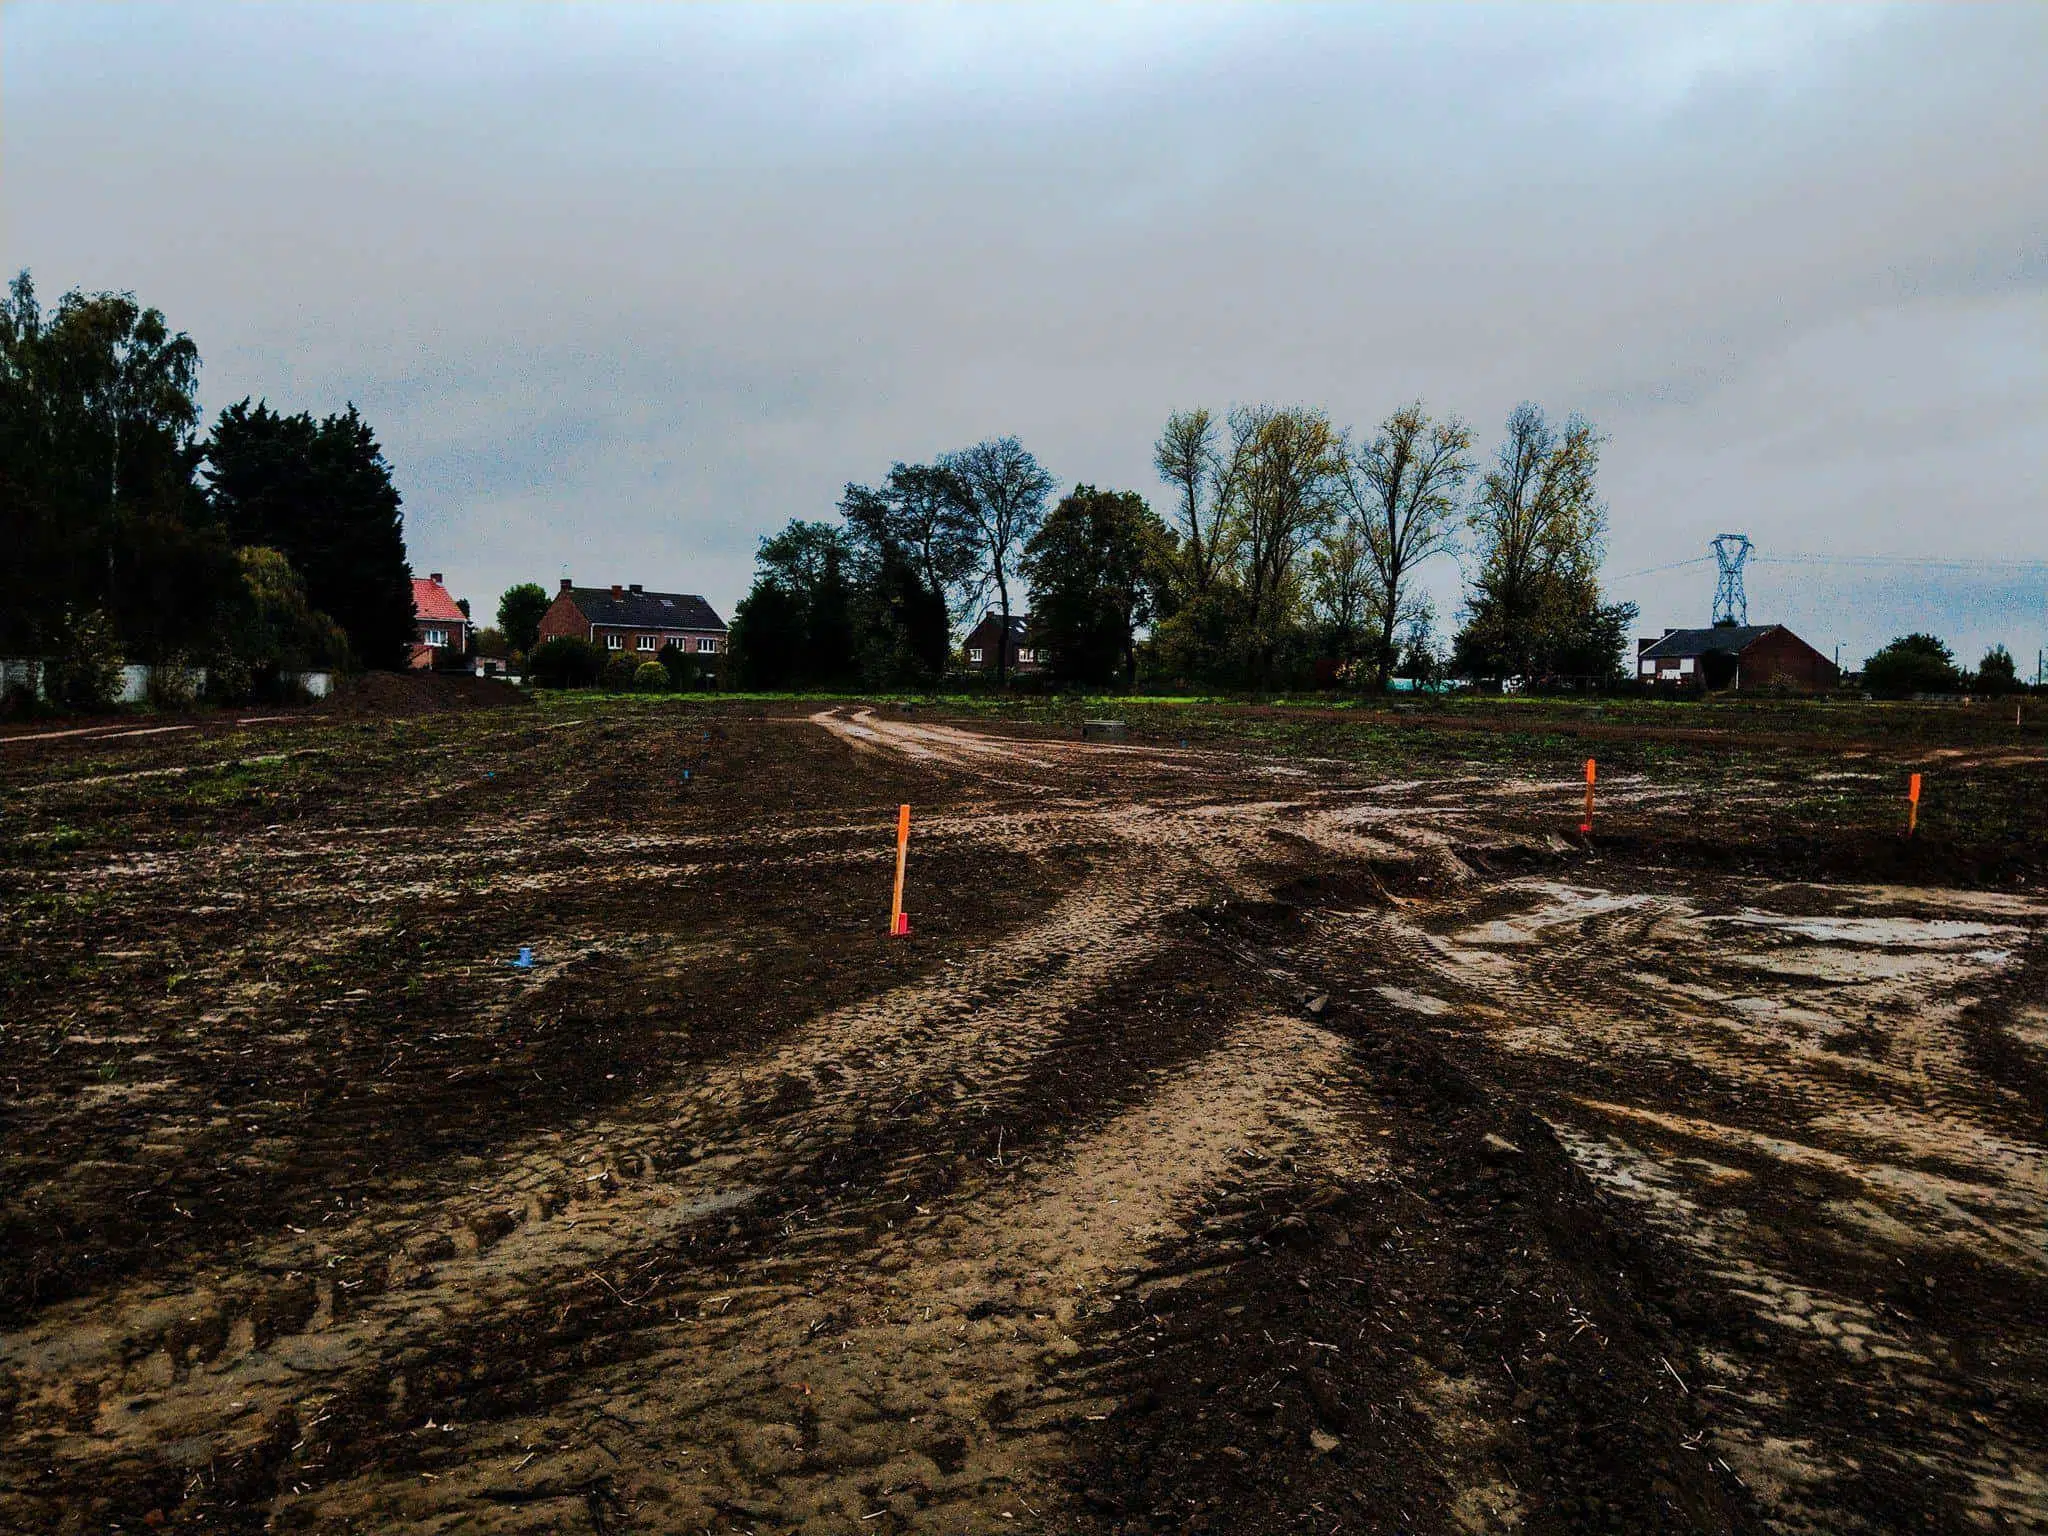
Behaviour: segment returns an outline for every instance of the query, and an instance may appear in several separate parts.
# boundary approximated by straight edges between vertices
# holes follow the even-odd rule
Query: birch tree
[[[1436,422],[1417,401],[1389,415],[1372,438],[1346,457],[1342,483],[1350,517],[1362,547],[1367,583],[1365,603],[1377,630],[1369,656],[1377,688],[1386,689],[1396,661],[1396,631],[1417,614],[1413,577],[1421,563],[1452,548],[1461,491],[1472,471],[1470,429],[1455,417]]]

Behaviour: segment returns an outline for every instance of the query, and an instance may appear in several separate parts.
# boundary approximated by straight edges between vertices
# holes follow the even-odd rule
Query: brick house
[[[1777,685],[1808,692],[1837,686],[1840,676],[1834,662],[1781,625],[1751,626],[1720,625],[1707,628],[1666,630],[1660,638],[1638,640],[1638,675],[1642,682],[1696,689],[1759,689]]]
[[[448,658],[464,656],[470,650],[471,628],[469,617],[443,585],[442,573],[436,572],[423,579],[415,577],[412,581],[415,625],[415,638],[408,664],[413,669],[428,669],[443,664]]]
[[[1038,644],[1028,615],[1013,615],[1009,622],[1007,673],[1014,675],[1029,675],[1040,671],[1047,665],[1048,653]],[[997,642],[1003,631],[1003,620],[999,613],[990,611],[966,637],[963,646],[966,669],[971,674],[995,674],[997,667]]]
[[[701,595],[646,591],[640,584],[583,589],[564,577],[557,595],[539,621],[538,641],[570,636],[590,642],[607,656],[626,654],[642,661],[655,660],[664,645],[673,642],[683,652],[700,658],[708,671],[721,672],[727,647],[727,627]]]

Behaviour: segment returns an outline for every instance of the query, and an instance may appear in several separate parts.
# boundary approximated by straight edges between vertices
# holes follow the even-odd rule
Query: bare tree
[[[997,648],[997,676],[999,687],[1007,682],[1011,613],[1009,584],[1023,546],[1043,521],[1045,504],[1056,483],[1014,436],[983,441],[971,448],[942,456],[938,466],[952,476],[962,509],[977,531],[984,573],[996,590],[1004,632]]]
[[[924,586],[946,603],[949,611],[972,603],[974,577],[979,567],[979,529],[967,513],[961,489],[949,471],[934,465],[908,465],[898,462],[880,489],[848,483],[838,509],[863,545],[876,556],[883,547],[892,544],[903,551]]]
[[[1560,431],[1550,426],[1539,406],[1525,402],[1512,413],[1494,467],[1486,472],[1467,518],[1479,558],[1461,650],[1507,672],[1526,674],[1573,622],[1598,606],[1597,570],[1604,551],[1606,509],[1596,496],[1595,482],[1602,439],[1590,422],[1574,414]]]
[[[1217,423],[1206,407],[1171,414],[1155,447],[1155,464],[1162,478],[1176,489],[1176,515],[1182,538],[1181,582],[1183,600],[1206,594],[1231,556],[1229,517],[1239,459],[1235,454],[1227,458],[1219,453]]]
[[[1255,406],[1235,408],[1230,415],[1229,474],[1233,521],[1238,533],[1236,562],[1245,592],[1254,666],[1261,678],[1269,678],[1280,633],[1298,599],[1304,553],[1329,524],[1340,507],[1344,460],[1343,441],[1323,411],[1306,407]]]
[[[1371,658],[1377,687],[1385,689],[1394,664],[1396,628],[1414,616],[1411,576],[1424,561],[1451,548],[1459,493],[1472,471],[1470,429],[1456,417],[1433,423],[1419,401],[1391,414],[1371,440],[1346,457],[1343,479],[1345,498],[1363,544],[1371,585],[1367,601],[1379,628]]]

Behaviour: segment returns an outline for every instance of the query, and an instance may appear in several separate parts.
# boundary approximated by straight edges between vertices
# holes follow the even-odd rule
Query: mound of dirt
[[[532,699],[515,686],[500,679],[480,678],[472,675],[377,671],[363,674],[340,685],[321,707],[328,712],[349,715],[392,716],[504,707],[531,707]]]

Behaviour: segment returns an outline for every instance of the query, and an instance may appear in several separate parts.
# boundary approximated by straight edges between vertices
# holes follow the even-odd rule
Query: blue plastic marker
[[[514,968],[525,969],[532,969],[534,962],[531,947],[522,946],[519,950],[517,958],[510,962]]]

